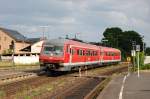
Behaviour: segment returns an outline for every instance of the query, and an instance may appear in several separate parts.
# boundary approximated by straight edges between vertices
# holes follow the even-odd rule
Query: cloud
[[[0,0],[0,25],[4,27],[9,27],[7,28],[15,29],[19,31],[25,35],[29,37],[38,37],[42,36],[42,32],[43,32],[42,28],[39,27],[42,26],[49,26],[46,28],[45,35],[46,35],[50,38],[61,37],[65,37],[66,34],[69,34],[70,37],[74,37],[75,34],[79,32],[78,37],[84,40],[89,41],[99,41],[102,36],[104,30],[108,27],[115,27],[117,26],[123,28],[123,30],[134,30],[138,32],[142,35],[146,35],[145,39],[147,43],[150,38],[149,34],[150,28],[150,18],[149,20],[150,12],[150,1],[148,0],[92,0],[94,1],[88,0],[22,0],[12,0],[14,1],[6,0]]]

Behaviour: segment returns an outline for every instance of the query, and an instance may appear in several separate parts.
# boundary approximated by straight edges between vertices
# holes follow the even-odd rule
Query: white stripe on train
[[[122,60],[107,60],[103,61],[95,61],[91,62],[93,61],[89,62],[83,62],[69,63],[63,63],[59,65],[66,66],[77,66],[84,65],[97,64],[107,63],[116,62],[120,62]]]

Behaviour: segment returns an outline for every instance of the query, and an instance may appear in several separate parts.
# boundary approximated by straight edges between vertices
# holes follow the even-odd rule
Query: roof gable
[[[0,31],[1,30],[11,37],[17,41],[26,41],[27,39],[27,38],[17,31],[9,29],[3,28],[0,27]]]

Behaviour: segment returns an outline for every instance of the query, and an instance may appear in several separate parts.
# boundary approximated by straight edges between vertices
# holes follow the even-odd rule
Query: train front
[[[45,41],[42,47],[42,48],[39,59],[40,63],[40,67],[41,69],[46,71],[47,70],[58,70],[60,68],[60,64],[63,63],[64,59],[64,55],[63,50],[64,47],[62,46],[64,46],[63,41],[59,40],[53,40],[49,41]]]

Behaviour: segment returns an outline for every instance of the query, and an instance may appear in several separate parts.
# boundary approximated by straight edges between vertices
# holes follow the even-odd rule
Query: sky
[[[149,34],[150,28],[150,0],[0,0],[0,27],[2,27],[16,30],[23,34],[24,35],[31,38],[38,37],[42,37],[44,31],[44,36],[48,37],[49,39],[53,38],[64,37],[67,35],[72,39],[75,35],[80,39],[91,42],[99,42],[103,37],[103,33],[106,28],[115,27],[119,27],[124,31],[132,30],[137,31],[140,35],[144,36],[144,40],[149,47],[150,45],[150,32]]]

